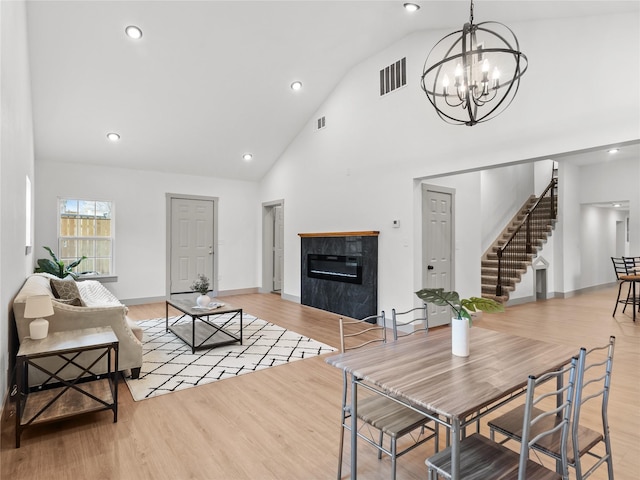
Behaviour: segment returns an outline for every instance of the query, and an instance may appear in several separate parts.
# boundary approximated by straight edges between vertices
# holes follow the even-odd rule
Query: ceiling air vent
[[[380,96],[383,96],[401,87],[406,85],[406,56],[392,64],[380,70]]]
[[[315,129],[319,130],[325,128],[326,125],[325,116],[323,116],[317,119],[317,128]]]

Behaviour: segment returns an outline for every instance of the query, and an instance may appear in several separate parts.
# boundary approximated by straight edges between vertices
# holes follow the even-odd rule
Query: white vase
[[[206,307],[210,304],[211,300],[210,296],[205,295],[201,295],[197,297],[196,302],[198,306],[202,307]]]
[[[452,330],[452,354],[461,357],[469,357],[470,339],[470,324],[468,319],[464,319],[452,318],[451,326]]]

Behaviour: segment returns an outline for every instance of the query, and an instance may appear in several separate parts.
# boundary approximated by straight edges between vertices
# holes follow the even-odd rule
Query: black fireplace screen
[[[337,281],[358,284],[362,284],[362,256],[356,256],[328,255],[318,254],[308,254],[307,259],[307,273],[308,277]]]

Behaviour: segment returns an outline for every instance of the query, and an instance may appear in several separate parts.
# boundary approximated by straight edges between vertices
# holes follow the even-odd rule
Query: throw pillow
[[[61,303],[69,305],[82,307],[83,305],[80,299],[80,298],[67,299],[57,298],[52,300],[55,302]]]
[[[81,296],[75,281],[72,277],[68,276],[67,279],[51,279],[50,282],[54,296],[58,299],[66,300],[70,300],[80,302],[80,306],[84,306],[82,301]]]

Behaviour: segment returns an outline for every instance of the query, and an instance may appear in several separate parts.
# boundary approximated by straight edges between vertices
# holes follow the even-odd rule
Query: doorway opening
[[[284,200],[277,200],[275,201],[263,203],[262,222],[263,231],[262,278],[262,288],[259,290],[263,293],[273,293],[282,295],[284,278]]]

